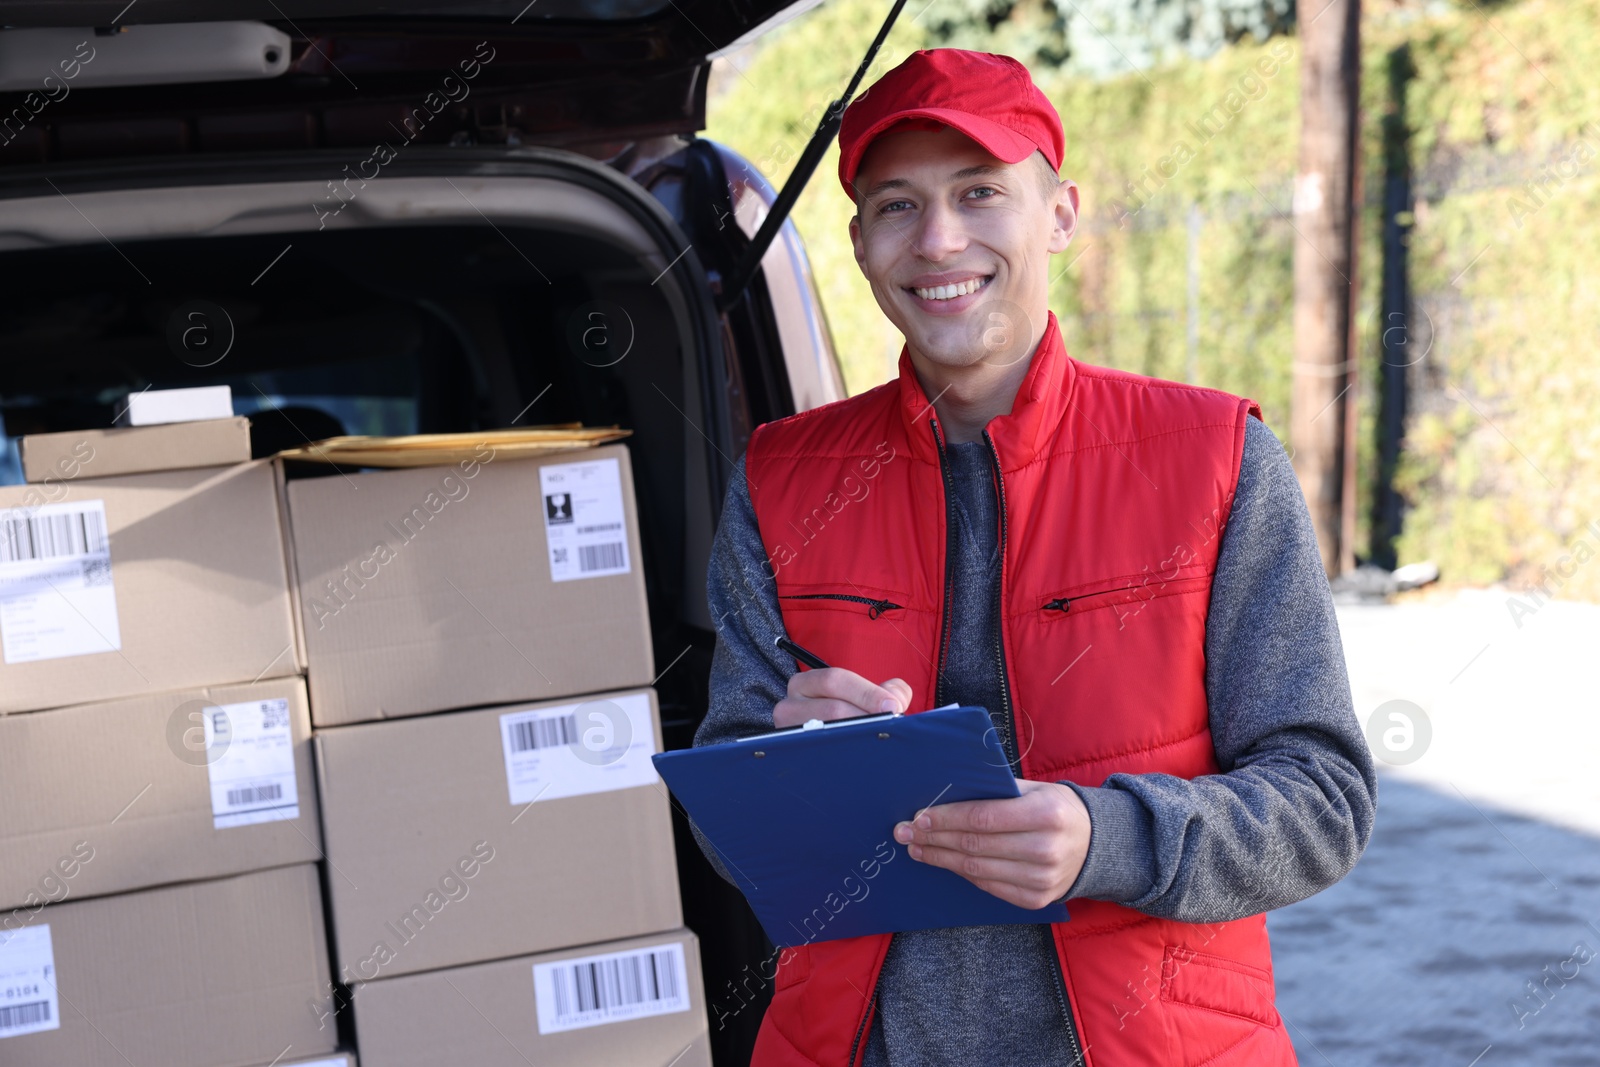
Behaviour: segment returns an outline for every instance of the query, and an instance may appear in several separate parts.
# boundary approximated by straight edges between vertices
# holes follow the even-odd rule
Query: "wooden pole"
[[[1294,361],[1290,433],[1294,467],[1307,501],[1326,572],[1331,578],[1353,566],[1353,465],[1346,451],[1353,442],[1355,387],[1354,310],[1356,295],[1356,227],[1358,203],[1359,39],[1360,0],[1328,0],[1324,7],[1303,4],[1301,25],[1301,135],[1293,210],[1296,235],[1294,254]]]

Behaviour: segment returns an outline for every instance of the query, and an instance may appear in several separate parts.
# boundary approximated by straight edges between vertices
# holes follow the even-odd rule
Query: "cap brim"
[[[935,108],[905,109],[880,119],[858,137],[849,157],[841,157],[840,179],[846,193],[854,199],[855,191],[852,185],[862,159],[875,138],[900,121],[917,118],[930,119],[956,129],[1004,163],[1019,163],[1040,148],[1032,140],[1001,124],[964,111]]]

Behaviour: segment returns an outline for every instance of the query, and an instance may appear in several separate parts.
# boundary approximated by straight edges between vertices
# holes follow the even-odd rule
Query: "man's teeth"
[[[938,286],[929,288],[914,288],[913,290],[920,298],[928,300],[946,300],[969,294],[981,288],[986,282],[987,278],[974,278],[958,284]]]

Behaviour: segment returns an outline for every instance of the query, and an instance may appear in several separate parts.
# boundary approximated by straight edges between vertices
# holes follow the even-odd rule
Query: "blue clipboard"
[[[999,899],[952,872],[915,861],[891,834],[894,825],[939,802],[1016,797],[1021,794],[986,709],[963,705],[908,715],[867,716],[753,736],[738,741],[653,755],[655,767],[701,833],[710,841],[775,945],[786,946],[864,935],[944,927],[1068,921],[1064,903],[1030,911]]]

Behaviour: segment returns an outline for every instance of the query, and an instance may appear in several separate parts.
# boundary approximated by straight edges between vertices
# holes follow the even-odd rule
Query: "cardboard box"
[[[165,470],[199,468],[246,462],[251,458],[249,420],[243,416],[201,421],[137,427],[85,430],[28,435],[21,438],[20,447],[24,477],[28,483],[68,482],[81,478],[96,478]]]
[[[297,673],[299,668],[278,499],[271,463],[260,461],[226,467],[148,473],[43,486],[0,486],[0,712],[34,710],[200,686],[247,682]]]
[[[156,390],[145,390],[129,395],[125,406],[116,419],[117,425],[140,426],[228,418],[233,416],[231,387],[224,385]]]
[[[697,940],[689,930],[681,929],[664,934],[477,965],[362,983],[352,992],[357,1041],[364,1067],[437,1067],[442,1064],[471,1064],[475,1067],[580,1067],[637,1065],[655,1067],[710,1067],[711,1057]],[[595,982],[580,994],[579,982]]]
[[[454,466],[372,472],[289,481],[287,495],[314,726],[322,727],[457,708],[551,698],[651,684],[654,671],[631,471],[625,446],[558,452],[542,459],[496,460],[487,445],[482,460],[466,460]]]
[[[120,892],[321,859],[320,830],[311,753],[309,714],[303,680],[297,677],[244,685],[178,691],[23,715],[0,717],[0,910]]]
[[[569,702],[545,702],[322,730],[315,734],[337,963],[342,981],[353,982],[656,932],[682,924],[668,796],[648,757],[661,745],[655,692],[638,690]]]
[[[0,976],[10,996],[0,1010],[0,1061],[11,1067],[144,1067],[233,1067],[270,1062],[290,1045],[301,1056],[332,1051],[338,1044],[334,1025],[320,1027],[314,1003],[327,992],[329,978],[317,868],[308,864],[118,896],[70,902],[0,917]]]

